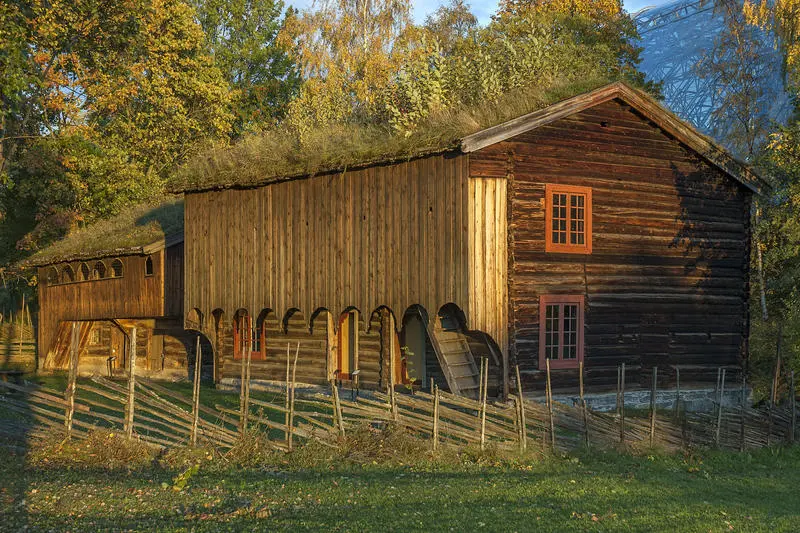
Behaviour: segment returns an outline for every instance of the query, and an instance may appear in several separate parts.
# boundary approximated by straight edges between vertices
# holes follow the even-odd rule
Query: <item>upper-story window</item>
[[[540,369],[545,368],[546,360],[550,360],[551,368],[570,368],[578,366],[584,355],[584,295],[542,295],[539,301],[539,355]]]
[[[59,275],[57,267],[52,267],[48,270],[47,277],[47,285],[55,285],[59,283]]]
[[[154,275],[154,266],[153,261],[151,256],[148,256],[145,261],[145,274],[146,276],[150,276]]]
[[[62,271],[62,282],[66,283],[75,282],[75,273],[70,265],[65,265]]]
[[[545,194],[546,232],[545,251],[552,252],[590,254],[592,250],[592,188],[562,185],[547,184]]]
[[[92,276],[92,280],[100,280],[105,278],[106,274],[106,269],[105,264],[101,261],[97,261],[93,267]]]
[[[117,278],[121,278],[123,275],[123,262],[119,259],[115,259],[111,264],[111,277]]]
[[[79,277],[80,281],[86,281],[90,279],[90,271],[89,266],[85,263],[81,263],[79,269]]]

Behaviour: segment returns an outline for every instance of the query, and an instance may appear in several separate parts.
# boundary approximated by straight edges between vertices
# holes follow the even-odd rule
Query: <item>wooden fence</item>
[[[196,365],[191,396],[130,373],[127,382],[114,381],[94,375],[88,384],[76,382],[77,359],[74,355],[78,335],[73,332],[73,352],[66,391],[0,382],[0,406],[20,416],[0,422],[0,435],[46,436],[58,432],[76,438],[84,438],[92,428],[107,428],[121,431],[134,438],[163,447],[200,444],[229,450],[245,432],[260,432],[274,449],[288,451],[312,439],[336,447],[342,437],[365,423],[375,426],[396,425],[425,440],[434,450],[444,446],[469,446],[568,451],[583,447],[602,449],[655,447],[670,450],[709,447],[737,450],[794,442],[797,437],[797,402],[791,401],[754,408],[743,401],[736,408],[724,405],[725,371],[721,368],[714,411],[709,413],[689,413],[680,408],[657,410],[655,406],[657,369],[653,371],[650,411],[636,416],[626,415],[623,391],[617,413],[597,413],[586,407],[582,389],[576,406],[553,401],[549,375],[544,404],[523,399],[520,388],[504,403],[489,403],[485,383],[487,369],[482,367],[480,392],[477,401],[433,388],[433,392],[397,393],[393,388],[348,400],[342,398],[340,389],[332,381],[329,392],[297,391],[294,378],[300,346],[287,350],[287,379],[281,392],[251,394],[250,387],[250,357],[242,358],[242,378],[238,406],[232,404],[209,406],[201,403],[200,368]],[[136,367],[135,347],[129,360]],[[794,391],[793,374],[790,386]]]
[[[36,368],[36,359],[37,351],[35,330],[28,307],[25,305],[22,312],[15,313],[8,311],[0,312],[0,369],[19,369],[33,372]]]

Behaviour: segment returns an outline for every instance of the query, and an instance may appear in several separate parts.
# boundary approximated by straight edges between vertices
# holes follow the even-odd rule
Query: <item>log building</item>
[[[301,343],[297,381],[321,384],[331,379],[359,381],[361,386],[383,387],[405,381],[426,388],[431,380],[462,394],[475,395],[480,357],[489,359],[493,390],[507,392],[514,365],[518,365],[525,390],[539,389],[547,358],[559,383],[576,383],[578,363],[585,362],[587,388],[597,390],[615,386],[617,364],[627,362],[630,383],[645,382],[651,367],[680,368],[687,380],[704,380],[721,365],[741,368],[748,352],[750,221],[751,198],[766,185],[747,168],[643,93],[616,82],[420,153],[291,176],[272,176],[267,168],[261,181],[186,182],[176,188],[185,193],[184,278],[183,313],[186,326],[203,332],[214,346],[215,379],[236,381],[244,348],[253,346],[253,378],[278,381],[285,378],[287,344]],[[664,370],[658,374],[668,381],[673,374]]]
[[[72,323],[79,324],[79,372],[85,374],[112,371],[125,372],[129,348],[129,335],[132,327],[137,327],[137,373],[158,377],[179,377],[187,374],[187,350],[193,351],[193,336],[183,328],[183,235],[182,228],[183,204],[179,201],[170,201],[157,206],[142,208],[106,223],[101,223],[78,232],[32,258],[27,264],[37,270],[39,297],[38,343],[40,354],[39,368],[46,370],[62,370],[68,368]]]

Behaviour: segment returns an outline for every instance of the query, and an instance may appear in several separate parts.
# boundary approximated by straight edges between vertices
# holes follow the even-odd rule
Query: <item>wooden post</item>
[[[721,377],[719,390],[718,397],[718,406],[717,419],[715,431],[715,445],[718,449],[720,445],[721,429],[723,411],[724,391],[726,375],[726,369],[722,367],[721,372]]]
[[[296,378],[296,370],[299,353],[300,344],[298,341],[292,369],[292,375],[289,410],[289,420],[287,428],[287,447],[290,452],[293,446],[293,432],[294,414],[295,400]]]
[[[481,389],[482,393],[481,398],[481,424],[480,437],[481,449],[485,450],[486,424],[487,392],[488,386],[488,358],[481,358],[481,373],[480,377],[481,381]]]
[[[680,394],[680,368],[676,366],[676,395],[674,409],[674,415],[677,420],[679,412]]]
[[[198,335],[196,345],[195,366],[193,388],[192,413],[192,422],[190,438],[192,447],[197,445],[197,436],[199,421],[199,399],[200,391],[201,369],[202,360],[201,345],[201,340],[200,335]]]
[[[775,370],[773,375],[771,395],[771,400],[772,404],[777,404],[777,396],[778,392],[781,362],[781,356],[782,334],[783,326],[782,322],[778,322],[778,337],[776,343],[776,359]]]
[[[239,337],[241,343],[239,347],[241,359],[240,384],[240,410],[239,431],[242,436],[246,433],[249,419],[249,406],[246,402],[248,381],[248,348],[250,333],[250,328],[243,327],[243,321],[246,325],[249,321],[249,316],[245,320],[240,317],[238,326],[240,333]]]
[[[523,451],[527,450],[527,435],[526,416],[523,397],[522,385],[520,375],[519,367],[517,364],[515,368],[516,373],[517,389],[517,401],[519,409],[520,439],[520,444]]]
[[[288,427],[290,422],[289,417],[290,389],[290,344],[291,343],[287,342],[286,357],[286,369],[285,392],[285,437],[288,442]]]
[[[395,337],[396,333],[394,315],[389,313],[390,332],[389,369],[389,378],[387,383],[388,387],[388,397],[390,404],[390,410],[392,415],[392,419],[396,422],[398,419],[398,411],[395,396],[395,382],[396,368]]]
[[[625,441],[625,375],[626,365],[624,362],[621,364],[620,377],[620,443],[624,445]]]
[[[617,418],[620,414],[620,401],[621,379],[621,365],[618,365],[617,370],[617,377],[616,398],[616,402],[615,407]]]
[[[767,446],[771,446],[771,438],[773,423],[773,410],[776,394],[775,390],[777,382],[774,378],[771,383],[771,388],[769,400],[767,408],[768,408],[768,419],[767,442]],[[777,363],[776,365],[776,375],[777,373]]]
[[[129,362],[129,372],[128,389],[127,406],[125,415],[125,432],[128,439],[132,438],[133,434],[135,395],[135,374],[137,351],[137,329],[135,326],[131,328],[130,339]]]
[[[585,397],[584,392],[584,365],[583,361],[579,361],[579,397],[582,419],[584,438],[584,444],[587,448],[590,446],[588,421]]]
[[[433,391],[434,395],[433,400],[433,430],[432,434],[433,444],[433,449],[434,451],[438,450],[439,444],[439,406],[440,400],[439,391],[438,387],[434,387]]]
[[[78,331],[76,322],[72,322],[70,349],[68,384],[65,393],[65,399],[67,404],[65,414],[65,425],[67,437],[71,437],[72,429],[74,413],[74,403],[76,391],[76,387],[78,363]]]
[[[23,292],[22,299],[22,305],[21,310],[19,314],[19,327],[18,331],[19,337],[19,352],[20,358],[22,355],[24,333],[23,335],[24,325],[24,318],[25,300],[25,296]]]
[[[743,369],[742,374],[742,384],[741,388],[740,409],[741,415],[740,438],[740,451],[744,451],[746,443],[745,439],[746,437],[745,428],[746,406],[746,376]]]
[[[792,444],[795,442],[796,426],[797,417],[796,406],[796,398],[795,383],[794,370],[791,370],[789,376],[790,382],[789,399],[791,403],[790,441]]]
[[[656,415],[656,405],[657,383],[657,366],[652,367],[652,383],[651,388],[650,411],[650,447],[654,447],[655,437]]]
[[[247,429],[249,418],[250,391],[252,352],[252,336],[254,332],[252,328],[248,328],[249,336],[245,346],[246,368],[244,384],[244,427]]]
[[[340,437],[345,437],[345,431],[341,406],[339,397],[338,388],[336,384],[335,380],[331,380],[334,410],[335,425],[338,425]]]
[[[548,410],[548,415],[549,421],[551,450],[555,452],[556,441],[555,428],[553,412],[553,406],[552,389],[550,367],[550,360],[549,357],[546,361],[546,402]]]

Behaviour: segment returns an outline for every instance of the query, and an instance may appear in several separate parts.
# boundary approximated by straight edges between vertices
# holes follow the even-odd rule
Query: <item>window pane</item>
[[[585,195],[570,195],[570,244],[577,245],[583,245],[585,242]]]
[[[578,306],[574,304],[567,304],[563,306],[564,318],[564,342],[563,359],[573,359],[577,358],[578,320]]]
[[[567,195],[558,193],[552,195],[552,234],[551,238],[553,243],[558,244],[565,244],[567,241]]]
[[[545,357],[551,359],[559,359],[559,305],[547,305],[545,316]]]

